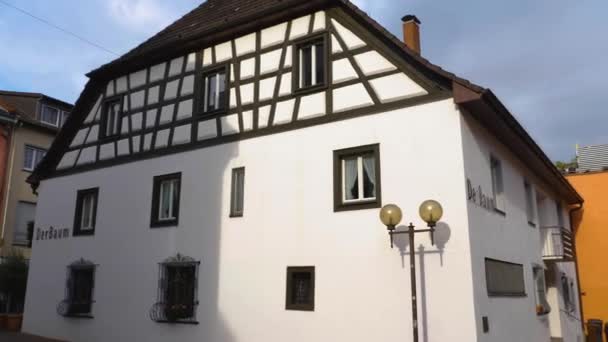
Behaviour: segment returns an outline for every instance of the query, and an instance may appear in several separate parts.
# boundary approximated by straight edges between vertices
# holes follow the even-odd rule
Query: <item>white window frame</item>
[[[227,81],[229,76],[229,74],[226,68],[222,67],[208,72],[203,75],[203,112],[206,113],[214,113],[212,112],[227,110],[226,104],[220,104],[220,92],[219,90],[221,85],[220,76],[222,74],[224,74],[224,83],[228,83]],[[208,87],[209,83],[208,80],[215,75],[215,88],[216,90],[214,98],[216,108],[211,109],[209,108]],[[229,99],[229,85],[225,84],[225,96]]]
[[[174,221],[177,217],[173,215],[174,200],[175,192],[177,187],[178,179],[166,179],[159,182],[158,215],[158,221],[162,222],[167,221]],[[168,202],[169,208],[169,216],[163,218],[163,200],[162,202],[164,192],[163,191],[164,187],[163,185],[168,183],[170,184],[169,189],[169,204]]]
[[[27,171],[32,172],[44,157],[46,155],[47,151],[43,149],[35,147],[29,145],[25,145],[24,154],[23,153],[24,159],[24,163],[23,170]],[[34,165],[26,165],[27,161],[26,158],[27,152],[28,150],[32,150],[32,164]]]
[[[319,62],[317,59],[317,46],[320,41],[323,46],[324,51],[328,50],[326,41],[327,41],[324,37],[320,37],[311,39],[296,46],[298,55],[298,89],[306,89],[313,88],[318,86],[322,86],[328,80],[324,80],[324,82],[320,82],[317,78],[317,65]],[[304,52],[303,54],[305,48],[311,48],[311,66],[310,70],[311,74],[311,85],[305,85],[304,82],[305,78],[304,67]],[[329,61],[327,61],[327,57],[325,57],[323,62],[325,63],[324,72],[327,73],[327,69]]]
[[[62,110],[56,107],[44,104],[42,107],[40,115],[40,121],[44,123],[58,128],[61,122]],[[53,109],[57,111],[57,118],[55,122],[51,122],[44,120],[44,114],[45,108],[49,108]]]
[[[94,230],[95,228],[94,224],[93,224],[95,216],[96,198],[96,194],[90,193],[84,195],[82,199],[82,207],[80,227],[80,231],[85,231]],[[87,202],[90,202],[89,212],[87,216],[86,214]],[[85,224],[87,217],[89,224]]]
[[[364,154],[342,158],[341,162],[342,182],[342,201],[344,204],[374,201],[376,200],[377,196],[371,197],[364,197],[364,174],[363,157],[370,155],[375,158],[377,157],[372,154],[364,153]],[[358,189],[359,199],[352,199],[348,200],[346,197],[347,192],[346,183],[346,160],[357,159],[357,175]],[[377,162],[374,159],[374,168]],[[379,170],[374,170],[377,172]]]

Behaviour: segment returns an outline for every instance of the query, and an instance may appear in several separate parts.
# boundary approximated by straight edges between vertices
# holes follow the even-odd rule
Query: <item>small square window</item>
[[[286,309],[289,310],[314,311],[315,271],[314,265],[310,267],[287,267]]]
[[[94,235],[96,222],[96,218],[99,188],[92,188],[94,189],[79,190],[77,194],[76,212],[74,222],[74,229],[73,236],[88,235]]]
[[[205,114],[221,113],[226,111],[229,105],[229,88],[227,74],[228,76],[228,67],[224,66],[204,73],[202,77],[203,85],[202,90],[203,90],[201,103],[202,107],[202,112]]]
[[[151,218],[151,227],[156,227],[175,226],[178,224],[181,180],[181,173],[176,173],[174,174],[166,175],[154,177],[152,209]]]
[[[59,125],[60,117],[60,113],[59,109],[49,106],[45,105],[42,107],[41,120],[42,122],[56,127]]]
[[[24,165],[23,169],[26,171],[33,171],[43,158],[46,154],[46,150],[26,145],[24,155]]]
[[[309,39],[296,45],[295,53],[294,57],[295,73],[294,77],[295,85],[294,89],[299,90],[313,89],[326,85],[328,72],[327,41],[326,36],[322,36]]]
[[[241,168],[237,168],[233,169],[232,173],[231,188],[231,196],[230,217],[239,217],[243,216],[244,208],[244,191],[245,171],[245,167]]]
[[[100,139],[114,137],[120,134],[121,125],[122,117],[121,119],[122,109],[122,97],[111,99],[106,101],[103,106],[103,110],[101,118],[101,128],[99,132]]]
[[[381,206],[380,181],[380,165],[379,144],[371,145],[334,151],[334,211],[361,209],[377,208]]]

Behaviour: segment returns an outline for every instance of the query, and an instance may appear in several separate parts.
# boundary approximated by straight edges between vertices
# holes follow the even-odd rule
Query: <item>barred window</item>
[[[68,274],[66,290],[66,298],[59,305],[57,310],[60,315],[67,317],[80,317],[91,318],[92,308],[93,303],[94,277],[96,265],[89,261],[81,259],[68,266]]]
[[[291,310],[314,311],[315,272],[315,268],[311,266],[312,267],[287,267],[286,309]]]
[[[179,255],[168,259],[159,264],[159,282],[158,301],[153,307],[151,311],[151,319],[157,322],[170,323],[196,323],[196,308],[198,304],[197,294],[198,274],[198,270],[199,262],[191,258]]]

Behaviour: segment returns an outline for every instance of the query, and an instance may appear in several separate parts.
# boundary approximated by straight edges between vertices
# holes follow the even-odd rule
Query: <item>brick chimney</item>
[[[403,29],[404,41],[407,46],[418,54],[422,53],[421,52],[420,39],[420,30],[419,26],[421,23],[419,19],[414,15],[407,15],[402,18],[403,24]]]

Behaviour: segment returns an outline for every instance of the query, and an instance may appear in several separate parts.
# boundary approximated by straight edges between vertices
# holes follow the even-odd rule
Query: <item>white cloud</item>
[[[172,22],[175,15],[170,9],[163,7],[157,0],[111,0],[107,3],[111,18],[120,25],[137,32],[146,33],[163,28]]]

